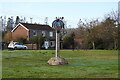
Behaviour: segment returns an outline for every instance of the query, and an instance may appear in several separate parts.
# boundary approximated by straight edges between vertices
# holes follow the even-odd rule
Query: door
[[[47,41],[45,41],[44,45],[45,43],[45,49],[48,49],[49,45],[49,42]]]

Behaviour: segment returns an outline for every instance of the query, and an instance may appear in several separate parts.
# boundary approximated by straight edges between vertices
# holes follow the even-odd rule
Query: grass
[[[51,57],[55,56],[55,51],[53,50],[5,50],[1,53],[3,53],[3,75],[2,73],[3,78],[118,78],[118,51],[114,50],[74,50],[76,51],[68,50],[61,50],[61,56],[65,58],[69,63],[70,64],[54,66],[47,64],[47,62]]]

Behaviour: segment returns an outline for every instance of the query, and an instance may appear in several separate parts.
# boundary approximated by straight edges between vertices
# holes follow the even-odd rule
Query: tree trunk
[[[32,44],[32,51],[33,49],[33,42]]]
[[[95,48],[95,42],[93,40],[92,44],[94,50]]]
[[[39,44],[37,44],[37,50],[39,50]]]
[[[41,50],[41,45],[39,45],[39,50]]]
[[[72,48],[74,52],[75,46],[74,42],[73,41]]]
[[[114,48],[116,51],[117,47],[117,41],[118,40],[114,39]]]

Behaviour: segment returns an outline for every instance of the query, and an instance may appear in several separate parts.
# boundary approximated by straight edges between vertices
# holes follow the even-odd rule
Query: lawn
[[[3,70],[2,68],[3,72],[2,77],[5,78],[118,78],[118,51],[116,50],[74,50],[76,51],[68,50],[61,50],[61,56],[65,58],[69,63],[70,64],[54,66],[47,64],[47,62],[51,57],[55,56],[55,51],[53,50],[4,50],[2,51],[3,59]]]

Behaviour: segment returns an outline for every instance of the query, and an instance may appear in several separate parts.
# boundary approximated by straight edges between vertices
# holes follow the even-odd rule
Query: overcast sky
[[[0,5],[0,16],[6,16],[8,17],[13,16],[15,19],[17,15],[18,16],[26,17],[26,19],[29,23],[30,21],[30,17],[34,18],[33,19],[33,24],[34,22],[43,24],[46,16],[47,18],[48,16],[48,21],[49,25],[51,25],[53,20],[56,18],[54,17],[64,17],[67,22],[67,26],[71,25],[71,27],[77,27],[77,24],[79,20],[80,19],[84,20],[85,19],[89,19],[89,20],[97,18],[102,19],[103,19],[104,15],[111,12],[111,11],[116,10],[114,11],[118,10],[118,2],[97,2],[91,1],[93,2],[86,2],[88,1],[84,2],[46,2],[48,1],[44,2],[16,2],[12,1],[14,2],[1,2]]]

